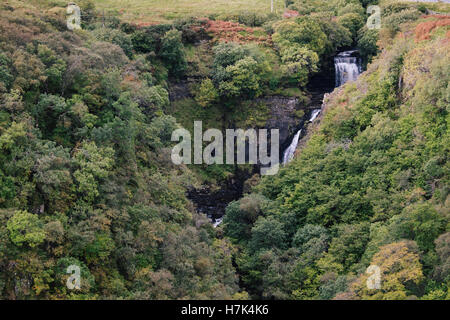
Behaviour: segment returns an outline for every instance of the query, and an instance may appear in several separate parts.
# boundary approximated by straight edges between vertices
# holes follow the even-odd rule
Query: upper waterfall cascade
[[[358,51],[347,51],[339,53],[334,59],[335,67],[335,78],[336,88],[344,84],[349,81],[355,81],[361,72],[361,68],[360,59],[353,55]]]

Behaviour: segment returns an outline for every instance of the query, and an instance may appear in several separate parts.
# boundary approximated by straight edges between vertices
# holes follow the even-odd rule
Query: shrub
[[[283,63],[281,69],[284,76],[290,80],[293,80],[302,86],[306,85],[309,75],[313,73],[318,71],[317,66],[319,62],[319,58],[316,53],[304,47],[297,45],[294,45],[287,47],[281,51],[281,59]]]
[[[357,46],[360,52],[361,56],[366,64],[371,61],[371,60],[378,52],[378,48],[377,44],[378,38],[378,30],[374,29],[367,29],[365,27],[359,30],[358,35]]]
[[[206,107],[212,104],[217,101],[218,97],[218,94],[216,89],[211,79],[208,78],[203,80],[200,86],[196,95],[195,99],[199,105],[203,106],[201,107]]]
[[[174,29],[167,32],[162,39],[162,43],[161,47],[160,54],[168,69],[170,74],[176,77],[178,77],[182,75],[186,69],[187,65],[185,52],[184,51],[184,47],[181,38],[181,32]]]
[[[132,57],[133,44],[132,41],[131,36],[117,29],[105,28],[94,29],[93,34],[98,40],[103,41],[110,42],[121,47],[126,55],[130,58]]]
[[[351,33],[353,38],[356,38],[358,33],[359,29],[363,27],[365,22],[365,18],[361,15],[356,13],[346,13],[346,14],[339,17],[338,18],[338,22],[348,29]]]
[[[270,216],[266,218],[259,217],[251,231],[252,237],[249,244],[249,248],[254,252],[259,251],[264,249],[279,248],[284,248],[286,245],[286,235],[283,229],[283,224],[274,218]]]
[[[382,26],[388,28],[392,35],[393,34],[400,30],[400,25],[406,22],[411,21],[417,20],[420,16],[421,12],[414,8],[408,8],[410,9],[403,10],[399,12],[394,13],[386,17],[382,20]]]
[[[32,247],[36,247],[44,241],[45,237],[45,232],[43,228],[43,224],[40,220],[37,215],[32,214],[25,211],[16,211],[14,215],[8,220],[7,224],[7,228],[10,234],[10,238],[13,243],[18,246],[23,246],[21,245],[26,244]]]

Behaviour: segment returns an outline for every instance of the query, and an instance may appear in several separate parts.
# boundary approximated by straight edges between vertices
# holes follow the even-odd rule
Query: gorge
[[[226,206],[232,201],[237,200],[242,197],[243,191],[243,183],[251,176],[240,171],[232,181],[225,184],[217,191],[212,191],[208,188],[194,189],[189,192],[188,196],[193,202],[197,209],[198,213],[205,214],[212,222],[214,227],[219,226],[222,221]],[[310,103],[305,108],[308,112],[309,117],[307,121],[301,121],[298,129],[292,138],[281,136],[280,147],[286,145],[287,141],[291,141],[284,151],[280,150],[280,161],[283,166],[288,165],[290,161],[294,158],[300,139],[306,134],[307,129],[304,125],[315,122],[320,114],[324,105],[323,99],[329,88],[318,86],[310,88],[312,96]],[[349,50],[338,53],[334,58],[335,78],[336,89],[349,81],[355,81],[361,72],[361,62],[358,50]]]

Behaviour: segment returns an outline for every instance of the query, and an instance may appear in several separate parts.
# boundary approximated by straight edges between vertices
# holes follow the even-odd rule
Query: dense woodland
[[[290,15],[244,12],[227,16],[191,17],[162,24],[135,24],[123,21],[119,13],[102,15],[93,1],[79,0],[82,11],[82,30],[69,31],[66,25],[66,1],[53,0],[7,0],[0,3],[0,298],[6,299],[450,299],[449,165],[450,33],[449,6],[411,2],[381,1],[382,29],[366,29],[366,7],[379,1],[363,0],[286,0]],[[356,80],[337,89],[327,97],[321,120],[308,126],[308,134],[294,160],[274,176],[253,176],[245,182],[243,198],[228,205],[223,224],[215,229],[205,215],[198,214],[186,191],[206,184],[215,188],[241,171],[252,172],[251,166],[175,166],[170,159],[172,130],[182,127],[192,130],[193,120],[202,120],[209,128],[262,127],[269,116],[267,107],[255,98],[274,95],[298,98],[301,106],[309,103],[308,84],[314,75],[328,70],[336,52],[357,47],[368,69]],[[378,265],[382,271],[382,289],[373,291],[366,287],[368,265]],[[68,265],[81,267],[81,290],[69,290],[66,285]],[[186,93],[179,99],[172,99],[172,89],[182,84]],[[301,120],[305,111],[300,107],[295,113]]]

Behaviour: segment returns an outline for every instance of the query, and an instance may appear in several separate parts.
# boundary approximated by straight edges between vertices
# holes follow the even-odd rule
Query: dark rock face
[[[208,218],[214,220],[221,217],[225,214],[225,209],[228,204],[234,200],[240,199],[240,194],[236,188],[225,186],[217,191],[211,191],[210,187],[206,187],[199,189],[193,189],[188,192],[188,198],[195,204],[196,210],[199,213],[206,214]]]
[[[308,91],[312,94],[313,98],[315,95],[315,93],[319,93],[330,92],[334,90],[335,84],[335,70],[334,57],[330,57],[324,61],[321,70],[310,79],[307,86]],[[321,100],[319,104],[320,106]],[[315,102],[310,102],[313,103]]]
[[[169,88],[169,97],[170,101],[174,101],[183,99],[188,98],[192,98],[188,84],[190,83],[187,81],[181,81],[177,83],[171,83],[170,87]]]
[[[271,115],[266,124],[265,128],[269,129],[279,129],[280,141],[280,145],[284,145],[288,139],[296,130],[299,126],[299,120],[295,115],[295,111],[299,109],[299,99],[290,97],[272,96],[274,97],[266,97],[258,99],[258,102],[262,102],[266,104],[270,109]]]
[[[189,190],[187,196],[195,205],[197,212],[204,214],[213,221],[215,221],[224,216],[226,208],[230,202],[240,199],[243,194],[243,187],[244,183],[251,175],[251,173],[237,169],[234,177],[225,183],[217,190],[213,190],[209,187],[203,187],[199,189],[193,189]]]

